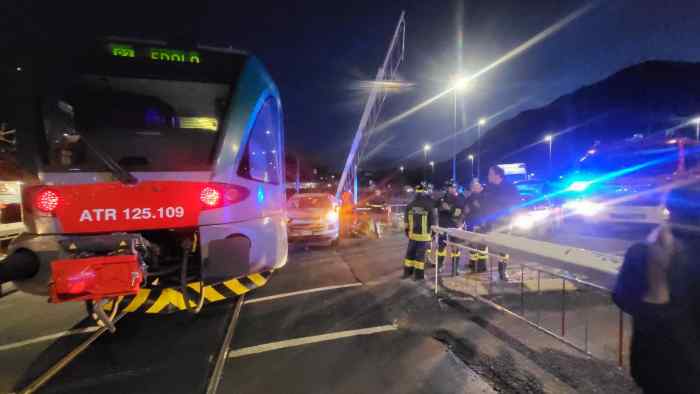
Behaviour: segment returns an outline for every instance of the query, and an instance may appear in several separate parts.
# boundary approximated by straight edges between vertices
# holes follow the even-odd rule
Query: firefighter
[[[434,200],[428,195],[428,191],[425,184],[421,184],[415,188],[416,194],[414,199],[410,202],[406,208],[405,223],[405,231],[406,235],[409,239],[406,255],[404,262],[404,271],[403,278],[407,278],[413,275],[415,280],[423,280],[425,267],[425,255],[430,246],[431,238],[431,226],[435,223],[436,215]]]
[[[458,186],[454,180],[450,180],[445,183],[445,194],[436,202],[436,206],[438,213],[438,222],[440,227],[447,228],[463,228],[465,218],[466,198],[462,195],[458,193]],[[442,268],[446,253],[448,236],[445,234],[438,234],[438,268]],[[453,248],[451,256],[453,267],[456,269],[461,252],[458,248]]]
[[[347,190],[341,194],[341,215],[340,219],[341,225],[341,238],[345,238],[349,237],[352,232],[352,227],[354,223],[354,210],[353,195],[351,191]]]
[[[367,202],[367,207],[370,208],[370,226],[373,231],[378,239],[381,238],[381,223],[385,220],[387,205],[386,201],[382,195],[381,190],[377,188]]]

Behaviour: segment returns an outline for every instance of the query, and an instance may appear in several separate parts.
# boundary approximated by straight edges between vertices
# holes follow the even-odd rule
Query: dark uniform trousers
[[[404,276],[408,277],[415,274],[415,279],[424,279],[425,261],[425,256],[430,247],[430,241],[421,241],[410,239],[408,245],[406,255],[404,262]]]
[[[424,207],[413,207],[407,214],[407,226],[406,231],[409,238],[409,242],[404,263],[404,278],[415,274],[415,279],[424,279],[425,261],[426,251],[430,249],[431,237],[431,231],[429,225],[431,218],[429,210]]]

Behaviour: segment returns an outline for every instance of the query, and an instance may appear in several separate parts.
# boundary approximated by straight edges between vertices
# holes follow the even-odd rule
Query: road
[[[390,235],[384,240],[356,240],[337,248],[293,248],[287,267],[273,274],[268,285],[245,297],[222,372],[217,393],[284,393],[369,392],[422,393],[575,392],[574,387],[592,379],[565,365],[550,369],[551,361],[541,362],[515,347],[538,343],[565,362],[585,362],[581,355],[516,322],[503,322],[505,329],[517,329],[514,337],[495,331],[481,320],[495,311],[472,305],[472,312],[435,297],[427,284],[400,279],[405,242],[404,236]],[[118,325],[117,334],[105,334],[37,392],[46,393],[181,393],[204,392],[212,380],[212,373],[234,309],[233,301],[212,305],[200,315],[179,314],[156,316],[127,315]],[[0,299],[2,326],[0,333],[0,393],[19,391],[94,331],[91,321],[85,320],[82,304],[48,305],[44,299],[16,292]],[[613,382],[604,379],[590,383],[619,388],[610,392],[632,392],[624,378],[615,375]],[[597,370],[608,371],[609,365],[592,363]],[[560,371],[571,369],[572,376]]]

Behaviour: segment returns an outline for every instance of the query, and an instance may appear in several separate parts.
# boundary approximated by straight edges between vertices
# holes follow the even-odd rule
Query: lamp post
[[[405,168],[404,166],[400,166],[399,169],[401,173],[403,173],[405,169]]]
[[[473,179],[474,175],[474,155],[469,153],[468,158],[470,161],[470,174]]]
[[[424,144],[423,148],[424,158],[424,167],[423,165],[424,170],[423,171],[424,179],[427,179],[426,169],[428,160],[428,152],[430,151],[431,147],[429,144]]]
[[[431,170],[431,179],[433,174],[434,176],[434,169],[435,163],[434,161],[430,161],[429,166],[430,164]]]
[[[552,134],[548,134],[544,137],[544,141],[548,143],[548,167],[549,175],[551,178],[552,172],[552,150],[553,138],[554,138]]]
[[[480,167],[481,145],[481,136],[482,126],[486,124],[486,119],[481,117],[478,121],[477,128],[478,132],[477,137],[477,162],[476,177],[478,178],[480,174]]]
[[[700,141],[700,117],[696,117],[693,121],[695,123],[696,129],[696,141]]]
[[[459,92],[465,89],[468,83],[468,79],[462,76],[457,75],[453,79],[451,88],[453,92],[453,130],[454,134],[453,147],[452,170],[452,177],[455,181],[457,178],[457,139],[459,130],[458,121],[458,98],[457,96]]]

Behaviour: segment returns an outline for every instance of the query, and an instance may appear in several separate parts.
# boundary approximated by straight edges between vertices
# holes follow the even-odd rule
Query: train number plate
[[[119,221],[130,221],[174,219],[185,218],[185,209],[181,206],[153,207],[115,209],[111,208],[95,208],[82,210],[79,218],[79,222],[84,223]]]

